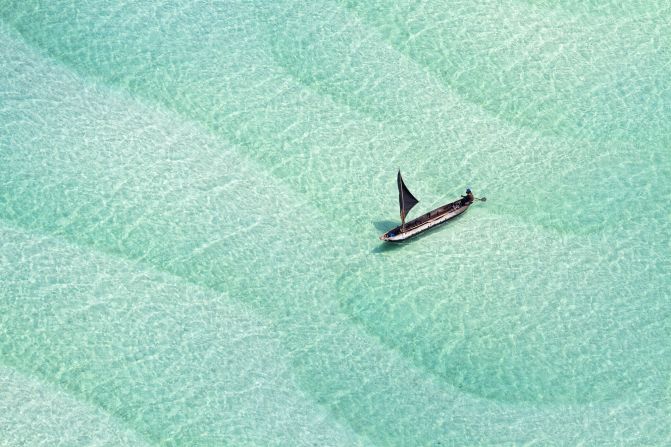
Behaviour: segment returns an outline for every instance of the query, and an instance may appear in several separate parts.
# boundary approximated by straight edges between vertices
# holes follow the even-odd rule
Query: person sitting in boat
[[[462,197],[460,204],[460,206],[464,206],[473,203],[474,199],[474,196],[470,188],[466,188],[466,195]]]

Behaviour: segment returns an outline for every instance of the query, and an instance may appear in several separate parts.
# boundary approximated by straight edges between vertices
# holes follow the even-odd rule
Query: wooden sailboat
[[[380,240],[391,242],[397,242],[405,240],[443,223],[465,212],[474,201],[486,201],[486,198],[475,198],[471,201],[460,199],[442,206],[420,216],[408,222],[404,222],[409,210],[419,202],[410,192],[404,183],[399,169],[397,177],[397,182],[399,193],[399,198],[401,225],[392,229],[380,236]]]

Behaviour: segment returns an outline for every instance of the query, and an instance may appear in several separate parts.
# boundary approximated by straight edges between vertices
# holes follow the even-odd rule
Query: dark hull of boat
[[[442,224],[457,216],[462,214],[468,209],[471,204],[461,205],[461,199],[445,205],[444,205],[414,219],[406,223],[403,232],[400,226],[393,228],[386,233],[379,237],[381,240],[389,242],[402,242],[426,231]]]

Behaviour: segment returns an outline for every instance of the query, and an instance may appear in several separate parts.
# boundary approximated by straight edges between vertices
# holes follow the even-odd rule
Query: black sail
[[[399,193],[399,201],[401,218],[404,223],[407,213],[419,202],[412,194],[405,185],[401,176],[400,169],[397,177],[397,181]]]

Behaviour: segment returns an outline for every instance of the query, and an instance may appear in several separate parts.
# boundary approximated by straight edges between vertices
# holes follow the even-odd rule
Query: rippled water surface
[[[527,445],[669,445],[671,438],[671,10],[667,2],[385,0],[77,2],[70,0],[0,0],[0,445],[322,446]],[[466,215],[408,244],[384,247],[376,237],[398,223],[395,175],[399,167],[419,202],[412,216],[454,199],[469,185],[488,202],[474,204]]]

